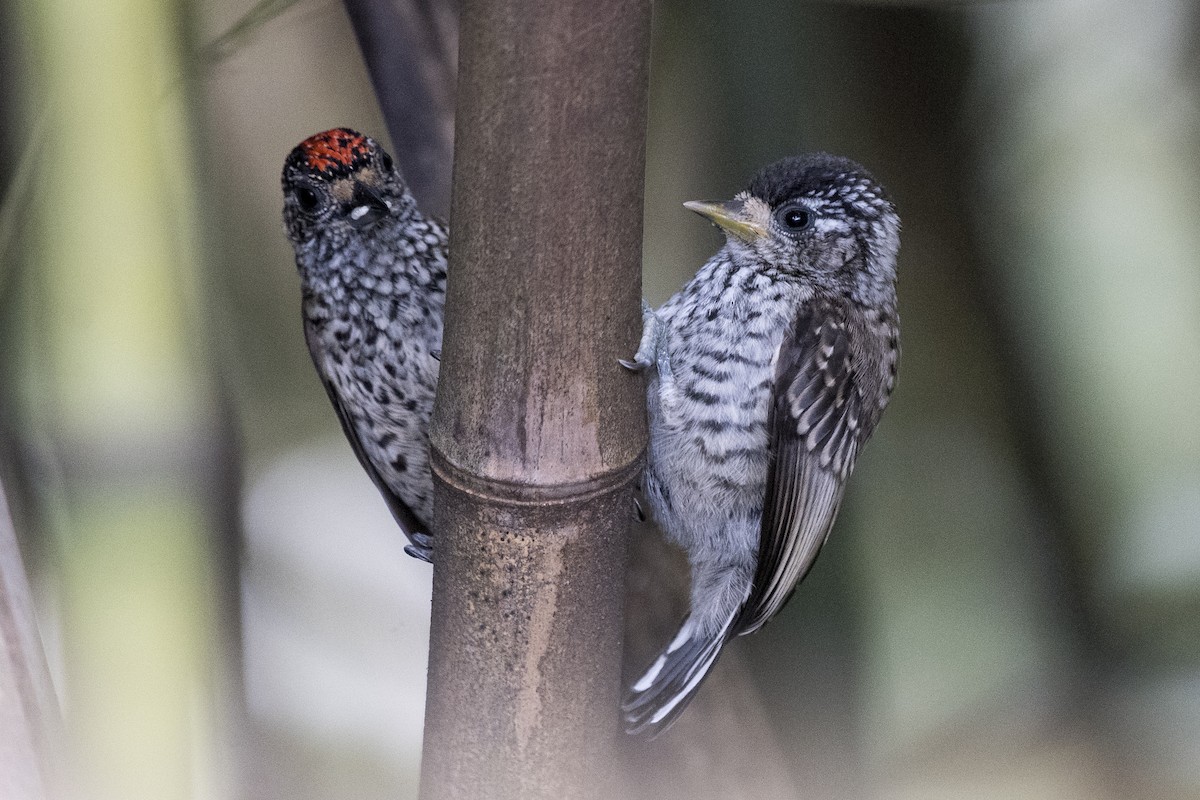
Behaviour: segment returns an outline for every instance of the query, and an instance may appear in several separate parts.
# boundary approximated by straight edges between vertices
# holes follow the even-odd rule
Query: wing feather
[[[798,583],[811,568],[832,527],[843,496],[845,480],[851,470],[863,438],[864,398],[854,363],[850,330],[843,310],[831,302],[812,301],[803,308],[780,348],[768,426],[772,456],[766,487],[758,559],[752,588],[736,627],[739,635],[757,630],[784,606]]]

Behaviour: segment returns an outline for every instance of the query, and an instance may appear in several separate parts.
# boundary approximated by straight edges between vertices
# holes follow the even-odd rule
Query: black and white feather
[[[647,311],[643,339],[635,363],[648,371],[649,450],[643,488],[652,518],[688,553],[692,577],[689,615],[670,644],[630,689],[623,706],[628,732],[658,734],[667,729],[693,698],[730,638],[758,630],[781,609],[815,560],[832,527],[858,453],[876,425],[894,386],[899,343],[894,286],[899,222],[889,199],[862,168],[845,159],[820,154],[784,160],[768,167],[732,202],[687,204],[726,231],[727,243],[678,294],[656,311]]]
[[[373,139],[348,129],[334,129],[306,139],[289,154],[283,170],[284,218],[301,279],[305,338],[317,371],[355,455],[380,492],[409,543],[405,552],[426,562],[432,558],[432,475],[430,469],[428,431],[438,377],[447,271],[447,231],[439,221],[423,216],[388,154]]]

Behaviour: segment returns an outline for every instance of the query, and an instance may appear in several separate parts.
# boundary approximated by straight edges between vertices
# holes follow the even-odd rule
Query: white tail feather
[[[665,650],[631,688],[623,705],[628,732],[635,733],[650,729],[655,736],[666,730],[689,703],[716,662],[725,643],[730,637],[730,630],[736,615],[728,619],[718,632],[697,639],[697,626],[693,620],[688,619]]]

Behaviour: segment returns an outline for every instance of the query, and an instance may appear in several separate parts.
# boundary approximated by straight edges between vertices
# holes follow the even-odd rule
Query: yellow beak
[[[690,201],[683,203],[684,207],[706,217],[723,230],[747,242],[767,235],[766,229],[747,215],[744,202],[739,199],[723,202],[701,201]]]

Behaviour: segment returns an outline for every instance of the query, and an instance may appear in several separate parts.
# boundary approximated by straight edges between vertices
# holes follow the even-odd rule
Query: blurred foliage
[[[731,196],[766,161],[805,149],[837,150],[866,164],[893,193],[905,224],[900,287],[904,353],[896,400],[861,461],[843,517],[815,571],[778,622],[737,646],[750,657],[805,797],[1183,798],[1200,796],[1200,289],[1197,10],[1188,0],[862,5],[781,0],[661,0],[656,6],[646,196],[645,291],[653,303],[671,294],[720,243],[710,227],[679,208],[683,200]],[[288,149],[310,133],[337,125],[385,132],[342,8],[329,0],[222,0],[193,6],[121,0],[94,6],[25,0],[16,16],[19,47],[3,48],[0,240],[6,470],[20,477],[20,530],[51,534],[35,546],[47,634],[83,760],[111,797],[223,796],[227,782],[255,797],[411,796],[425,641],[420,578],[381,567],[402,560],[386,516],[338,433],[300,337],[297,281],[279,220],[278,170]],[[245,596],[250,720],[240,729],[225,721],[220,635],[212,628],[240,575],[226,531],[238,491],[248,499]],[[133,788],[121,781],[144,773],[155,781]]]
[[[248,45],[251,38],[265,26],[300,1],[298,0],[260,0],[227,29],[222,33],[199,47],[195,57],[202,65],[212,66],[229,57]]]

